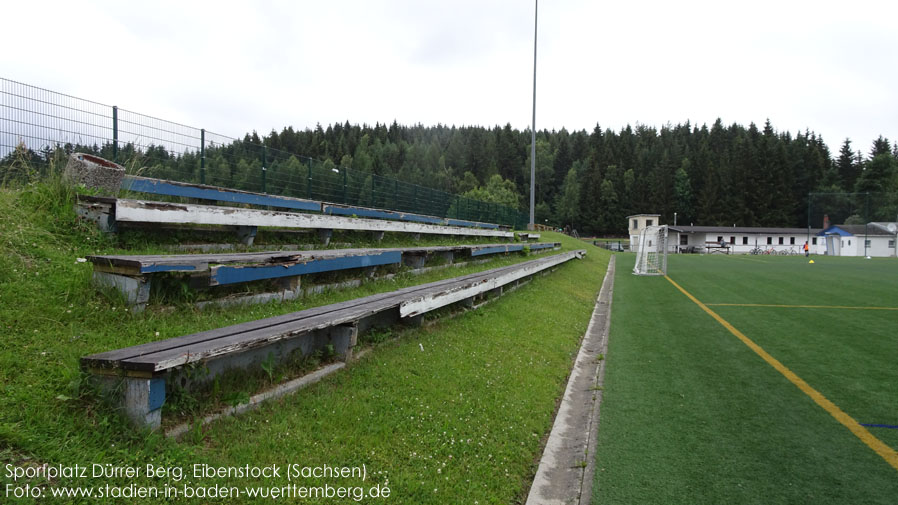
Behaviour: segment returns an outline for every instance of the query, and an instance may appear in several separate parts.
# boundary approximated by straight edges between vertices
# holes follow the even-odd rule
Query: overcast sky
[[[4,2],[0,76],[33,85],[232,136],[255,130],[264,133],[290,125],[299,129],[336,122],[467,125],[529,127],[531,121],[534,4],[532,0],[371,0],[198,2],[190,1],[30,1]],[[540,5],[538,42],[537,129],[592,130],[596,124],[617,130],[626,125],[711,124],[719,117],[727,124],[771,121],[778,132],[817,131],[835,154],[847,136],[866,154],[876,136],[898,139],[898,1],[634,1],[544,0]]]

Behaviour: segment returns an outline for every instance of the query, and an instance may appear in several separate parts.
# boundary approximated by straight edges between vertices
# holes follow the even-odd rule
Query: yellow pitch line
[[[703,310],[717,321],[752,350],[791,382],[880,456],[895,469],[898,470],[898,452],[882,442],[850,416],[799,377],[775,358],[683,288],[665,274],[666,279]]]
[[[747,307],[774,308],[797,308],[820,309],[835,309],[858,310],[875,310],[898,311],[898,307],[880,307],[858,306],[837,306],[815,305],[796,305],[774,304],[757,304],[727,303],[709,303],[705,306]]]

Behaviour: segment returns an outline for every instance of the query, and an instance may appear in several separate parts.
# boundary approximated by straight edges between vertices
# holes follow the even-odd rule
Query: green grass
[[[322,464],[354,466],[365,464],[369,473],[365,486],[390,483],[392,503],[446,503],[460,499],[472,503],[512,503],[524,499],[574,355],[587,325],[609,254],[559,234],[545,233],[542,240],[562,242],[565,249],[586,248],[590,252],[583,261],[573,261],[478,310],[425,327],[372,337],[373,350],[360,360],[318,384],[245,415],[193,429],[180,442],[126,429],[118,415],[93,398],[78,367],[79,356],[270,316],[526,260],[516,255],[479,265],[369,283],[352,290],[330,292],[290,303],[198,311],[187,305],[152,309],[136,316],[127,312],[121,304],[100,294],[90,285],[90,265],[76,260],[90,254],[124,252],[113,239],[77,222],[71,210],[72,194],[60,186],[41,183],[21,190],[0,189],[0,375],[0,463],[15,465],[110,463],[125,466],[153,464],[187,468],[196,463],[219,465]],[[97,479],[81,485],[126,484],[129,479]],[[190,478],[191,486],[221,483]],[[170,482],[141,478],[133,481],[139,484]],[[336,485],[358,482],[315,480]],[[51,485],[73,484],[72,480],[60,479]],[[233,485],[252,484],[250,480],[231,481]],[[0,484],[9,483],[4,469]],[[285,485],[284,479],[266,484]]]
[[[898,493],[898,472],[842,425],[663,278],[632,276],[633,255],[620,255],[618,260],[604,395],[600,424],[594,496],[596,503],[893,503]],[[898,312],[711,305],[717,313],[859,422],[898,425],[895,365],[898,355],[894,332]],[[898,306],[897,263],[893,260],[815,257],[815,265],[802,257],[717,257],[671,256],[668,275],[703,303],[868,306]],[[892,448],[898,449],[896,430],[870,428],[871,432]]]

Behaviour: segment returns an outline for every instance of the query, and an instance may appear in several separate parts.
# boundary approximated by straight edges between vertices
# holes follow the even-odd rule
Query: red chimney
[[[825,214],[823,218],[823,229],[825,230],[829,228],[830,226],[830,220],[827,214]]]

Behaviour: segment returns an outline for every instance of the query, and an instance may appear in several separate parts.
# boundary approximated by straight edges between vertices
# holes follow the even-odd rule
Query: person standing
[[[803,247],[806,258],[807,257],[809,256],[809,245],[807,241],[806,240]]]

